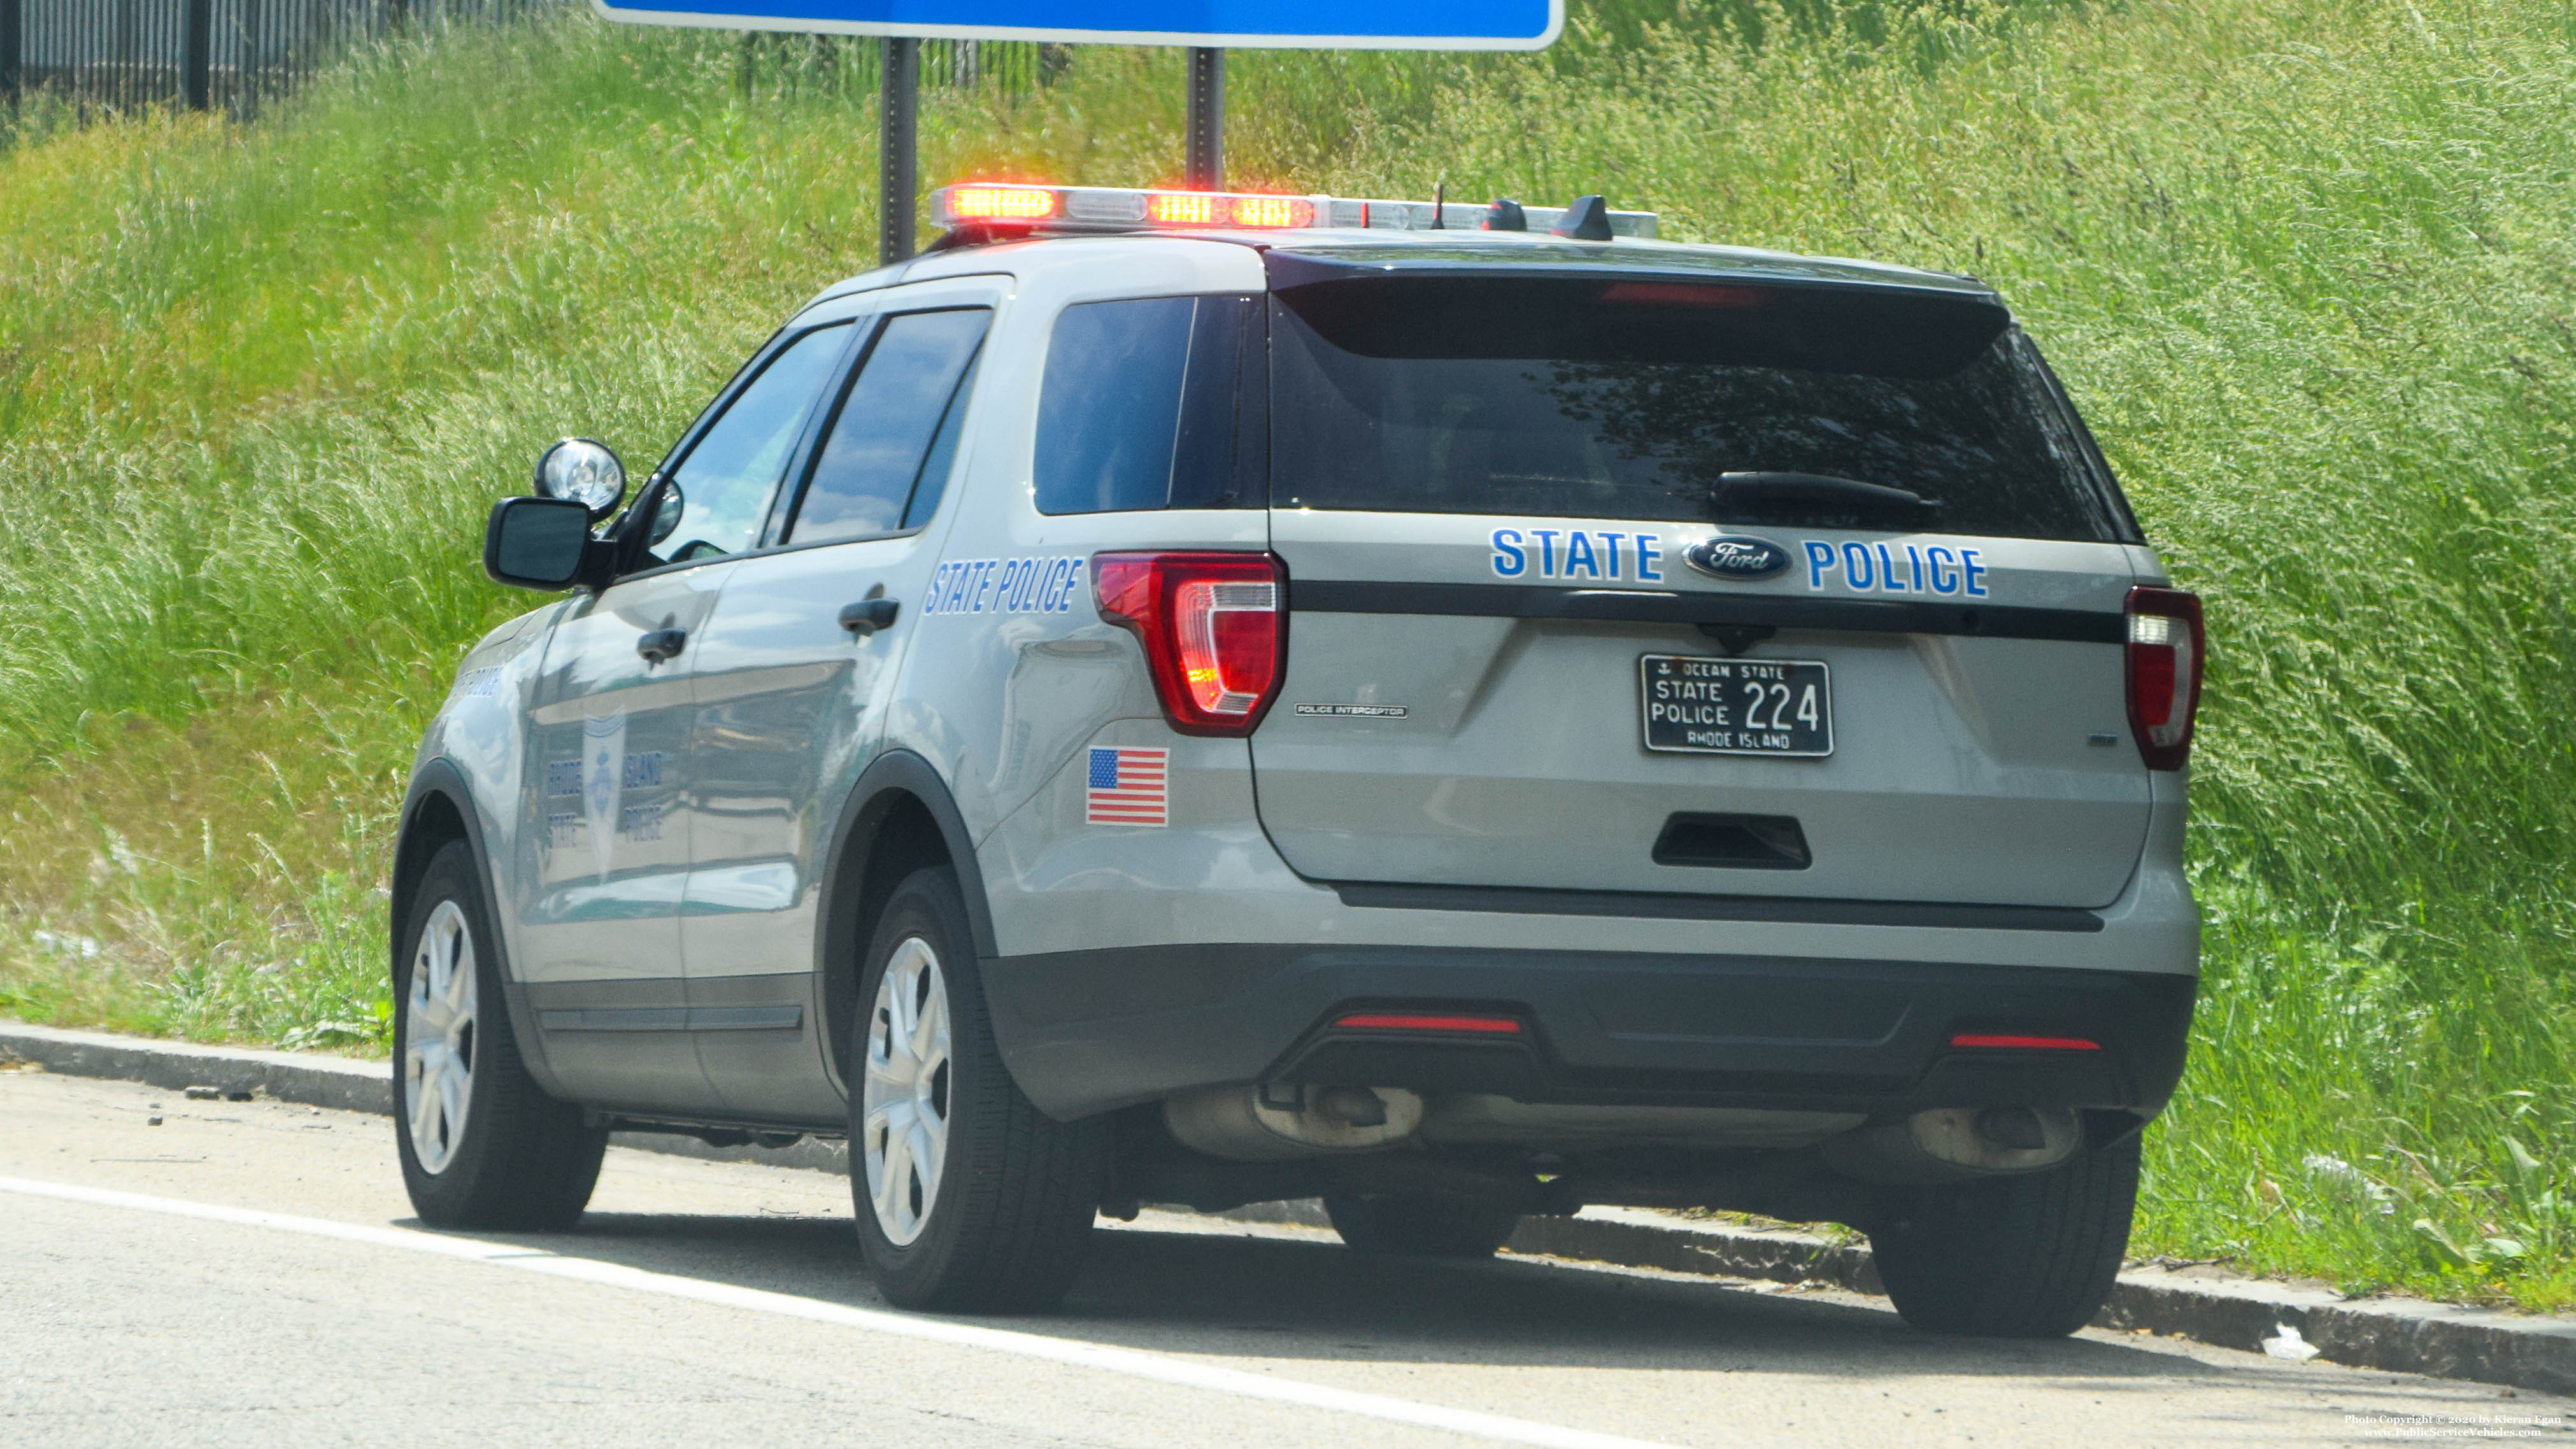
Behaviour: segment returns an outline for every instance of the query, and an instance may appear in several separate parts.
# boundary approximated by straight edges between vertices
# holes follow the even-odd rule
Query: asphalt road
[[[2102,1331],[2055,1343],[1945,1341],[1910,1332],[1875,1299],[1508,1257],[1490,1265],[1421,1265],[1358,1257],[1321,1232],[1156,1213],[1106,1232],[1064,1310],[1044,1318],[947,1320],[888,1311],[859,1272],[844,1184],[822,1174],[613,1149],[591,1212],[577,1233],[507,1237],[429,1233],[410,1218],[384,1119],[279,1104],[202,1102],[132,1085],[0,1071],[0,1446],[530,1445],[1209,1446],[1617,1445],[2312,1444],[2388,1442],[2380,1416],[2434,1416],[2402,1437],[2457,1437],[2483,1417],[2555,1420],[2537,1436],[2564,1443],[2576,1404],[2508,1390],[2266,1358]]]

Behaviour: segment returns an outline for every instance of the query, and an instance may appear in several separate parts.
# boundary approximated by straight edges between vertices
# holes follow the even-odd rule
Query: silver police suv
[[[604,446],[567,439],[490,515],[484,566],[500,583],[565,592],[477,644],[418,753],[392,880],[400,1157],[413,1202],[431,1223],[526,1229],[576,1221],[612,1130],[693,1134],[716,1144],[846,1136],[863,1259],[893,1303],[977,1311],[1045,1307],[1067,1290],[1097,1215],[1317,1197],[1356,1251],[1490,1255],[1523,1217],[1605,1205],[1707,1207],[1856,1225],[1906,1319],[1939,1332],[2060,1335],[2098,1310],[2127,1242],[2143,1129],[2176,1087],[2196,989],[2197,919],[2183,869],[2186,764],[2204,652],[2198,600],[2170,585],[2067,396],[1995,292],[1972,280],[1899,267],[1653,240],[1654,220],[1585,198],[1564,209],[966,184],[937,195],[945,236],[923,256],[828,288],[759,348],[635,493]]]

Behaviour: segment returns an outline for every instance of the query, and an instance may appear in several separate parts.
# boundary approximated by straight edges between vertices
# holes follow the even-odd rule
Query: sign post
[[[20,98],[24,24],[22,0],[0,0],[0,104],[5,104],[14,114]]]
[[[1223,147],[1225,50],[1212,47],[1192,47],[1189,52],[1189,74],[1187,100],[1187,140],[1186,185],[1193,190],[1223,191]]]
[[[919,39],[889,35],[882,42],[880,156],[880,265],[890,265],[910,258],[914,252],[914,199],[918,196],[917,145]]]
[[[881,255],[889,263],[912,255],[919,40],[954,39],[1188,47],[1190,52],[1186,173],[1194,189],[1217,190],[1223,185],[1224,52],[1230,48],[1536,50],[1551,44],[1563,28],[1565,0],[592,0],[603,18],[626,23],[884,37],[886,42],[881,127]]]

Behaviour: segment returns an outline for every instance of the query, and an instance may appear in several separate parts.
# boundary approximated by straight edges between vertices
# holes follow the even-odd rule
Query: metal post
[[[919,40],[907,37],[887,37],[883,43],[881,82],[881,163],[880,167],[881,263],[889,265],[912,257],[914,250],[914,213],[917,196],[917,111],[919,68]]]
[[[1225,71],[1225,51],[1217,47],[1191,47],[1189,54],[1189,72],[1187,125],[1187,186],[1198,191],[1223,190],[1223,138]]]
[[[22,0],[0,0],[0,100],[14,110],[20,98],[23,54],[24,8]]]
[[[211,107],[211,72],[212,0],[186,0],[182,82],[185,104],[190,109],[202,111]]]

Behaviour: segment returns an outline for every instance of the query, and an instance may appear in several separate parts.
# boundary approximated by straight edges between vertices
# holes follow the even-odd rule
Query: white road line
[[[640,1269],[521,1246],[403,1228],[354,1224],[83,1186],[0,1176],[0,1191],[285,1232],[474,1261],[606,1286],[1034,1359],[1231,1395],[1335,1412],[1543,1449],[1658,1449],[1652,1442],[1300,1382],[1141,1351],[884,1310],[871,1310]]]

